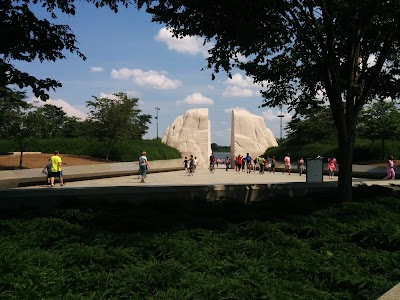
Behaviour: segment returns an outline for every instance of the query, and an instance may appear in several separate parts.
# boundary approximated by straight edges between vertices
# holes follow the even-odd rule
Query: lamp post
[[[156,124],[157,128],[156,126],[157,130],[156,128],[157,135],[156,136],[158,141],[158,111],[161,109],[159,107],[155,107],[156,113],[156,118],[155,116],[156,120]]]
[[[282,140],[282,120],[284,116],[282,112],[282,104],[280,107],[281,113],[276,117],[280,118],[280,140]]]

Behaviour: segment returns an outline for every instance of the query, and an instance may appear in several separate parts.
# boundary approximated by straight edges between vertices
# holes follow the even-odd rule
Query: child
[[[47,184],[51,184],[51,166],[50,157],[48,161],[42,170],[42,174],[43,173],[47,175]]]
[[[188,161],[187,157],[186,156],[184,160],[183,164],[184,162],[184,167],[185,173],[188,173]]]
[[[389,156],[388,159],[388,163],[386,171],[387,171],[387,176],[383,179],[385,180],[389,179],[394,180],[395,178],[395,172],[394,167],[393,156]]]

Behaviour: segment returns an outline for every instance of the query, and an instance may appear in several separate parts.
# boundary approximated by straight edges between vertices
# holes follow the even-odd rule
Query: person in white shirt
[[[141,173],[141,182],[143,183],[145,182],[144,179],[146,176],[147,170],[150,168],[148,162],[148,161],[145,150],[141,154],[141,156],[139,158],[139,165]]]
[[[195,173],[197,168],[198,162],[197,157],[194,157],[194,171]]]

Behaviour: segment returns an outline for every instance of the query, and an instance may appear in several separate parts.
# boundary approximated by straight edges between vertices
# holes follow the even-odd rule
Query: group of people
[[[274,156],[270,157],[270,156],[265,157],[260,155],[253,159],[248,152],[245,157],[239,154],[235,159],[235,172],[246,172],[248,173],[255,172],[258,166],[260,175],[262,174],[267,170],[271,173],[275,173],[276,160]],[[54,175],[51,179],[51,185],[54,186],[54,177],[59,176],[61,185],[63,185],[62,179],[61,162],[61,158],[59,158],[57,150],[54,156],[58,156],[55,158],[53,157],[48,160],[52,161],[50,174]],[[185,156],[184,163],[184,168],[186,173],[196,172],[196,170],[198,163],[197,157],[191,155],[189,159]],[[145,150],[139,158],[139,164],[141,172],[141,182],[144,182],[149,166]],[[395,171],[394,167],[393,156],[389,156],[387,166],[387,176],[383,179],[395,179]],[[333,178],[335,174],[337,161],[335,157],[332,156],[328,158],[328,172],[329,178]],[[290,176],[291,166],[291,158],[289,152],[284,158],[284,164],[283,175],[286,171]],[[297,160],[298,172],[300,176],[304,173],[305,167],[305,163],[304,159],[301,155]],[[212,152],[209,158],[209,166],[210,170],[215,167],[217,160]],[[228,155],[224,161],[227,172],[230,167],[231,162]]]
[[[262,174],[267,170],[271,173],[275,173],[276,160],[274,155],[273,157],[260,155],[253,159],[248,152],[245,157],[244,157],[239,154],[235,159],[235,171],[239,173],[242,171],[248,173],[255,172],[258,165],[260,175]],[[53,156],[51,156],[41,172],[47,174],[47,183],[54,188],[55,178],[59,178],[60,186],[64,185],[62,170],[62,160],[58,151],[55,151]],[[147,174],[147,170],[151,167],[149,165],[146,151],[142,151],[141,155],[138,162],[141,182],[144,183]],[[184,162],[184,171],[190,175],[195,172],[198,164],[197,158],[190,154],[190,158],[185,157]],[[387,175],[383,180],[395,179],[395,172],[393,156],[389,156],[387,164]],[[336,169],[337,160],[334,156],[328,158],[328,172],[329,178],[333,179]],[[284,164],[283,175],[286,171],[290,176],[291,166],[291,160],[289,152],[284,158]],[[297,162],[298,172],[300,176],[304,173],[305,167],[305,162],[302,156],[300,156]],[[209,166],[210,170],[214,168],[217,160],[212,152],[209,158]],[[227,172],[230,167],[231,162],[228,155],[224,161]]]
[[[225,169],[227,172],[229,168],[230,170],[231,163],[231,161],[228,155],[225,159],[217,159],[214,154],[215,153],[211,153],[210,157],[209,158],[209,169],[211,173],[213,173],[215,169],[215,163],[217,166],[218,167],[220,163],[226,164],[225,165]]]
[[[241,172],[245,172],[249,174],[256,171],[258,165],[260,175],[261,174],[263,174],[265,170],[267,170],[271,173],[275,173],[275,156],[269,157],[270,156],[265,157],[262,155],[257,156],[253,159],[249,153],[247,153],[245,157],[240,154],[236,157],[235,158],[235,171],[239,173]]]
[[[185,157],[183,162],[184,166],[185,173],[188,173],[188,175],[194,175],[192,174],[196,172],[196,170],[198,163],[197,157],[195,157],[192,155],[190,155],[190,158]]]
[[[262,154],[253,159],[248,152],[245,157],[239,154],[235,159],[235,171],[240,173],[240,171],[249,173],[254,172],[258,166],[260,175],[262,174],[267,170],[271,173],[275,173],[276,160],[274,155],[273,157],[268,156],[265,158]],[[54,177],[60,177],[60,184],[63,185],[61,166],[61,159],[57,150],[54,155],[49,160],[50,164],[45,167],[52,171],[47,173],[51,175],[50,179],[51,181],[51,186],[54,186]],[[195,172],[198,164],[197,158],[191,155],[189,159],[185,156],[184,163],[185,172],[189,173]],[[139,162],[141,173],[141,182],[144,182],[144,178],[146,177],[146,172],[149,166],[145,151],[143,151],[141,157],[139,158]],[[387,175],[384,180],[390,179],[395,180],[395,171],[393,157],[389,155],[387,165]],[[337,161],[335,157],[332,156],[328,158],[328,174],[330,179],[333,179],[335,174]],[[289,152],[284,158],[284,164],[283,175],[286,171],[290,176],[291,168],[291,158]],[[297,163],[298,168],[298,172],[300,176],[304,173],[305,167],[305,162],[303,157],[299,156]],[[212,152],[209,158],[209,166],[210,170],[214,168],[217,160]],[[231,162],[228,155],[224,161],[227,172],[230,167]]]
[[[51,156],[46,164],[43,169],[42,172],[46,174],[47,176],[47,184],[54,188],[55,178],[59,178],[60,183],[60,187],[64,185],[63,179],[62,168],[62,160],[60,156],[58,151],[55,151],[53,156]]]

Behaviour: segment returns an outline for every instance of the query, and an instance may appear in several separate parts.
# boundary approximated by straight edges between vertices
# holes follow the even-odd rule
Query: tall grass
[[[197,207],[189,209],[172,204],[157,205],[153,203],[135,207],[93,209],[66,208],[45,215],[29,214],[0,218],[0,299],[239,299],[376,299],[400,280],[400,208],[399,193],[382,189],[362,187],[355,191],[355,202],[300,212],[264,209],[262,205],[250,206],[199,203]]]
[[[80,138],[65,138],[43,139],[32,140],[26,147],[25,151],[52,153],[56,150],[63,154],[67,154],[84,155],[99,158],[106,158],[107,147],[104,143],[97,140],[82,137]],[[109,159],[115,161],[131,161],[138,158],[142,151],[146,151],[150,160],[160,160],[180,158],[181,156],[178,150],[162,143],[158,140],[154,139],[155,140],[136,140],[120,142],[115,143],[110,150],[110,155]],[[14,142],[7,140],[0,140],[0,152],[14,152],[19,151],[18,145]]]

